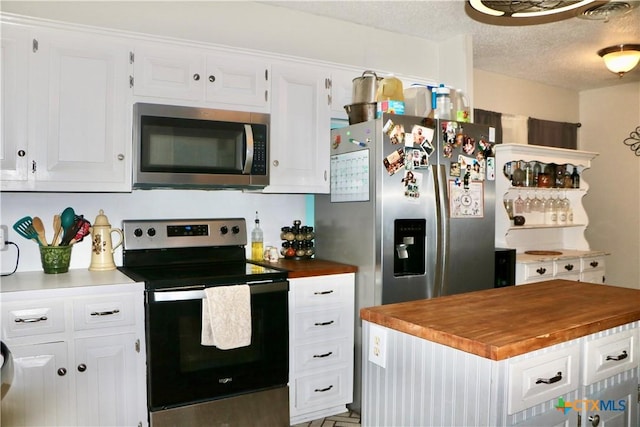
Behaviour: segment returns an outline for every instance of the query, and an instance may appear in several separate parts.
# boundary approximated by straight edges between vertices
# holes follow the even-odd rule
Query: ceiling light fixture
[[[640,44],[621,44],[619,45],[611,46],[598,51],[598,55],[603,58],[606,66],[610,71],[616,73],[621,77],[626,73],[635,68],[640,61]]]
[[[570,1],[562,0],[522,0],[516,1],[494,0],[467,0],[465,9],[470,17],[481,22],[499,25],[527,25],[554,22],[578,16],[584,10],[591,7],[608,3],[608,1],[596,0],[576,0]]]

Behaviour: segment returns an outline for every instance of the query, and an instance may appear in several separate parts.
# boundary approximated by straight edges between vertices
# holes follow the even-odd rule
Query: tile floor
[[[308,422],[297,424],[291,427],[351,427],[360,426],[360,414],[353,412],[349,411],[344,413]]]

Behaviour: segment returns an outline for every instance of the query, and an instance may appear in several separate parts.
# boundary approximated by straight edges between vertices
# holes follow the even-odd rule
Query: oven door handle
[[[150,302],[161,302],[180,301],[202,299],[206,298],[204,288],[202,289],[174,290],[172,291],[149,291]],[[255,284],[250,285],[250,291],[251,295],[278,292],[288,292],[289,288],[289,283],[285,281],[282,282]]]

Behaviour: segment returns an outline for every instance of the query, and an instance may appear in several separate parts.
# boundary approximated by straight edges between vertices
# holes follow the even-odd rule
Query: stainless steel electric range
[[[288,378],[288,285],[286,272],[256,265],[246,260],[247,228],[244,218],[211,219],[123,220],[124,243],[122,271],[133,279],[145,283],[148,406],[151,425],[155,427],[179,425],[201,426],[232,425],[289,425]],[[202,305],[206,287],[235,285],[249,284],[251,295],[252,338],[249,346],[226,350],[201,345]]]

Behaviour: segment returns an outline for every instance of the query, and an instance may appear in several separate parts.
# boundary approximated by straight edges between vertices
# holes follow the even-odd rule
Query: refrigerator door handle
[[[449,243],[449,202],[446,184],[447,176],[445,165],[433,165],[433,174],[436,214],[436,259],[437,259],[435,276],[434,291],[434,297],[445,295],[446,285],[448,281]]]

